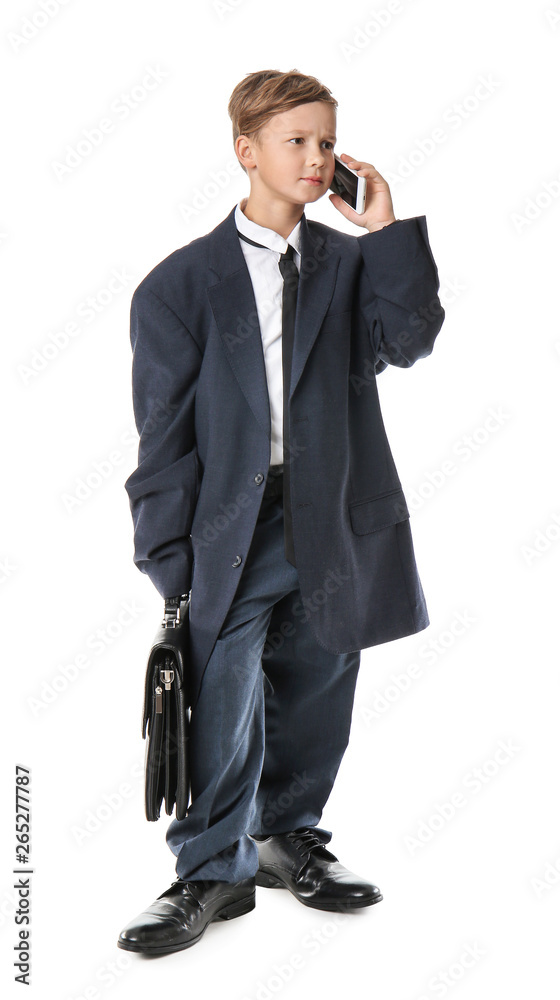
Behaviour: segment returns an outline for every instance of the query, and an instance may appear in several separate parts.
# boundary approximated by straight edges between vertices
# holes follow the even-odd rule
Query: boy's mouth
[[[323,182],[322,178],[314,176],[310,177],[305,177],[301,179],[305,181],[316,185],[318,185],[317,186],[323,183]]]

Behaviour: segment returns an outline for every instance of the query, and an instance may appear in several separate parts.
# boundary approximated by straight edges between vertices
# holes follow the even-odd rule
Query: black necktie
[[[283,499],[285,554],[287,561],[296,567],[293,537],[292,515],[290,499],[290,444],[289,407],[288,403],[294,339],[297,298],[299,279],[299,271],[293,258],[294,249],[289,243],[287,251],[282,254],[278,263],[284,282],[282,301],[282,352],[283,386]],[[267,249],[271,249],[251,240],[238,231],[239,236],[247,242]]]

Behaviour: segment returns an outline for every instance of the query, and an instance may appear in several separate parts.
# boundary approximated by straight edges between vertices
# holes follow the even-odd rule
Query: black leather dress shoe
[[[383,897],[378,887],[347,870],[330,851],[324,847],[324,840],[313,828],[303,827],[289,833],[253,837],[257,844],[259,853],[259,869],[256,876],[256,885],[273,888],[287,888],[305,905],[324,910],[338,910],[345,911],[374,904],[380,901]]]
[[[120,948],[149,955],[164,954],[188,948],[200,939],[210,922],[220,919],[230,919],[251,911],[255,906],[255,877],[234,883],[228,883],[224,881],[191,881],[178,879],[166,890],[150,906],[123,929],[117,943]]]

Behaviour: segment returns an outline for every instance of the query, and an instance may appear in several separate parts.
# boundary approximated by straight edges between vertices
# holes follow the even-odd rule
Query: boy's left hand
[[[373,232],[378,230],[396,221],[389,187],[387,182],[371,163],[353,160],[348,154],[339,154],[342,161],[359,175],[367,178],[365,209],[363,214],[356,213],[340,195],[330,192],[329,197],[332,204],[350,221]]]

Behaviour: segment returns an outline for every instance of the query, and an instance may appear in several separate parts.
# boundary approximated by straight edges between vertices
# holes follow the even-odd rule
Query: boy
[[[347,870],[325,846],[332,833],[317,826],[347,745],[361,649],[420,631],[430,623],[414,556],[406,502],[384,430],[375,378],[389,363],[404,368],[430,353],[445,316],[438,299],[439,278],[428,240],[425,216],[396,221],[388,184],[371,163],[340,157],[368,181],[365,212],[358,216],[337,194],[328,195],[335,209],[367,232],[358,238],[305,218],[304,207],[326,194],[333,176],[337,102],[318,80],[294,70],[250,73],[233,91],[229,104],[235,152],[250,181],[250,192],[211,233],[170,254],[143,279],[132,297],[133,402],[140,439],[138,467],[126,481],[135,531],[135,563],[165,599],[191,593],[189,627],[193,696],[190,731],[191,805],[184,820],[172,820],[165,839],[176,858],[177,880],[120,933],[119,947],[159,955],[192,946],[212,921],[242,915],[255,907],[255,885],[286,888],[305,905],[330,911],[370,906],[383,898],[377,886]]]

